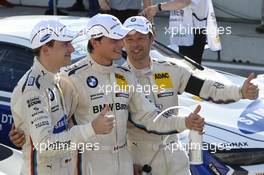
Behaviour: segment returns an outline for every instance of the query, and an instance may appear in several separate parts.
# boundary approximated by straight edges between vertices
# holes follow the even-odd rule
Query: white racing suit
[[[152,58],[151,61],[150,68],[139,70],[135,69],[127,58],[127,62],[123,65],[134,72],[140,84],[150,86],[150,91],[145,92],[151,100],[162,111],[170,107],[178,105],[178,93],[180,94],[184,91],[186,91],[206,99],[211,99],[217,101],[232,101],[241,99],[240,88],[236,86],[229,86],[209,80],[201,80],[193,76],[191,70],[186,66],[177,65],[176,63],[165,60],[158,61]],[[131,152],[136,164],[143,166],[145,164],[149,164],[154,155],[158,151],[157,155],[154,159],[151,165],[153,175],[185,175],[189,174],[189,165],[187,156],[183,150],[178,149],[178,139],[177,134],[170,135],[167,141],[163,143],[164,139],[171,133],[154,132],[147,132],[139,129],[137,125],[133,125],[129,123],[128,134],[128,148]],[[163,115],[164,119],[170,119],[170,114],[177,115],[177,110],[175,109],[169,111]],[[163,86],[165,91],[161,93],[157,91],[151,91],[151,89],[155,89],[155,86]],[[158,150],[160,145],[163,145],[163,149]]]
[[[78,149],[76,143],[85,142],[95,134],[91,125],[75,126],[68,130],[68,118],[64,109],[64,101],[59,86],[55,85],[55,74],[49,73],[35,57],[34,63],[30,70],[21,78],[13,92],[11,100],[11,108],[16,128],[23,130],[26,138],[26,143],[22,146],[23,158],[23,164],[21,174],[26,175],[33,175],[37,174],[42,175],[77,175],[77,151]]]
[[[76,63],[65,70],[61,77],[60,83],[65,96],[65,101],[69,102],[68,98],[72,99],[72,103],[67,105],[70,110],[70,114],[73,114],[77,124],[85,124],[93,121],[104,108],[104,104],[108,104],[110,111],[107,113],[115,116],[115,126],[110,134],[102,135],[96,135],[95,139],[91,141],[94,145],[93,149],[89,148],[82,156],[82,164],[84,175],[89,173],[96,175],[133,175],[133,160],[127,149],[127,129],[128,111],[130,111],[132,115],[131,120],[147,130],[157,130],[161,132],[167,132],[175,130],[181,130],[185,129],[185,118],[172,118],[166,121],[162,119],[154,123],[153,120],[157,114],[157,108],[151,103],[146,98],[144,94],[132,89],[132,88],[137,86],[135,76],[127,69],[116,65],[104,66],[97,64],[88,54],[88,57]]]

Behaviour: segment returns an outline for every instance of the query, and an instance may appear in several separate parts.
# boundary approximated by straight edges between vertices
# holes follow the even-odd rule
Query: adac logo
[[[158,89],[169,88],[173,88],[173,84],[170,76],[168,72],[158,72],[160,73],[155,73],[153,76],[153,80],[154,78],[156,85],[160,88]]]
[[[158,79],[166,79],[170,78],[169,75],[169,73],[165,72],[163,73],[158,73],[154,74],[155,80]]]
[[[127,90],[128,88],[128,84],[124,76],[119,74],[115,74],[116,82],[118,86],[119,84],[119,87],[123,90]]]
[[[264,131],[264,101],[259,99],[257,100],[256,100],[249,105],[240,116],[239,120],[238,121],[238,127],[241,132],[247,134],[253,134],[255,133]]]
[[[94,88],[98,85],[98,81],[96,77],[92,76],[89,76],[87,79],[87,85],[92,88]]]

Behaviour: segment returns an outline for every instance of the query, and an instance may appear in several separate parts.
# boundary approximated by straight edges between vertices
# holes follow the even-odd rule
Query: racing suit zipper
[[[117,171],[119,175],[120,169],[120,160],[119,156],[118,143],[118,139],[117,126],[118,128],[117,121],[116,113],[115,98],[115,87],[113,90],[113,92],[111,92],[110,99],[111,97],[110,101],[111,100],[113,104],[113,113],[115,117],[115,125],[114,129],[115,135],[115,141],[114,145],[115,143],[114,147],[118,146],[117,147],[117,153],[114,154],[117,154],[117,161],[118,161],[117,163],[118,171]],[[112,83],[112,89],[114,86],[113,85],[114,81],[116,83],[115,77],[115,73],[109,73],[109,78],[111,85]],[[115,152],[115,151],[116,150],[112,151]]]
[[[167,174],[168,172],[168,165],[165,153],[163,149],[161,150],[161,149],[160,145],[159,148],[153,156],[152,160],[153,159],[152,161],[151,159],[151,163],[153,162],[156,157],[156,156],[160,151],[164,152],[163,153],[163,156],[165,161],[166,169]],[[151,91],[150,93],[152,97],[153,102],[157,108],[156,98],[154,97],[156,97],[152,90]],[[152,87],[154,83],[152,83],[152,78],[151,80],[150,76],[147,76],[147,79],[151,88],[149,89],[152,89]],[[161,139],[162,145],[165,138],[166,140],[166,136],[161,136]],[[163,109],[158,109],[161,110]],[[151,75],[152,77],[152,74]]]
[[[59,79],[57,74],[55,78],[55,83],[54,83],[60,97],[60,102],[62,109],[64,117],[64,120],[66,127],[65,133],[66,132],[70,129],[69,128],[67,117],[66,109],[65,105],[64,96],[59,84]],[[72,174],[70,172],[70,168],[71,168],[68,164],[68,175]],[[69,156],[67,157],[71,157],[70,151],[69,153],[68,150],[66,154]]]

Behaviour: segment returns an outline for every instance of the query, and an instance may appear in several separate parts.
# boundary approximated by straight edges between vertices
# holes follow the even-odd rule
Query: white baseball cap
[[[153,36],[153,28],[151,22],[146,19],[145,17],[141,16],[133,16],[129,18],[124,22],[123,26],[125,27],[133,30],[143,34],[148,34],[150,32]]]
[[[31,48],[34,49],[38,48],[52,40],[61,41],[70,41],[74,39],[74,35],[73,31],[67,30],[65,25],[64,25],[57,20],[42,20],[34,27],[31,33],[31,41],[30,39],[31,44]]]
[[[86,28],[89,39],[92,38],[98,38],[104,36],[112,39],[116,39],[118,40],[124,38],[131,30],[127,28],[123,27],[123,26],[119,19],[114,16],[107,14],[98,14],[90,18],[90,19]]]

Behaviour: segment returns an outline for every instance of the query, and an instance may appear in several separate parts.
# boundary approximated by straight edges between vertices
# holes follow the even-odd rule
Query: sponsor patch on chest
[[[127,90],[128,88],[128,84],[124,76],[119,74],[115,74],[116,81],[117,85],[122,89],[120,90]]]
[[[156,84],[160,89],[165,88],[173,88],[173,84],[169,73],[167,72],[158,72],[160,73],[156,73],[153,75],[153,79],[154,79]]]

